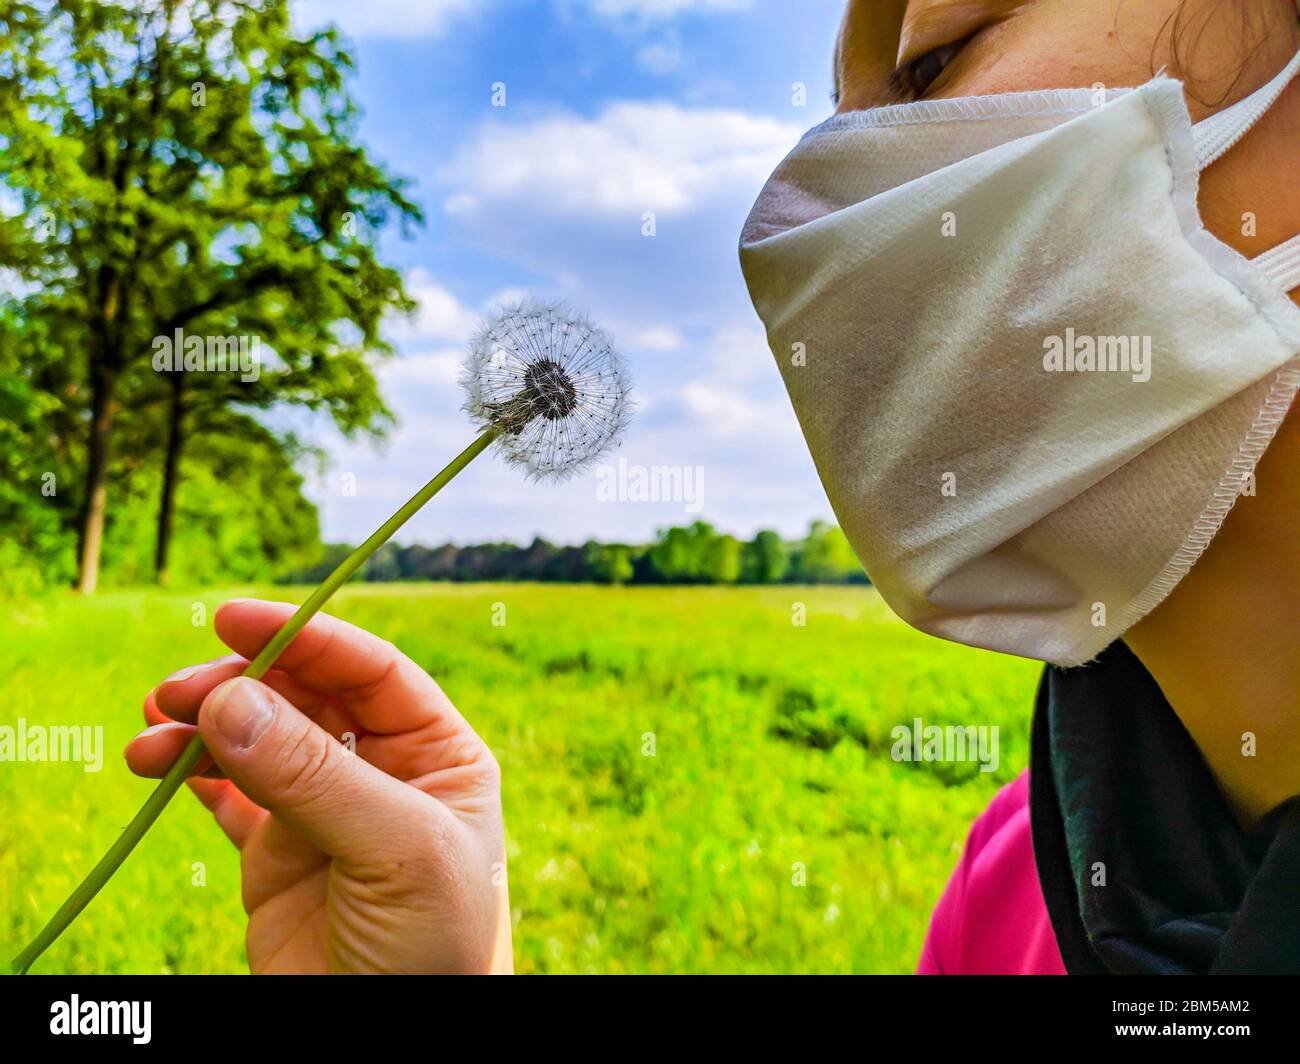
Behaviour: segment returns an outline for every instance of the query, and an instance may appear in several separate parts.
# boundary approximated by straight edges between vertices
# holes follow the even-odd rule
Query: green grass
[[[361,585],[343,590],[329,611],[389,638],[434,675],[496,753],[503,770],[517,969],[524,972],[905,972],[914,967],[929,914],[976,813],[1027,762],[1028,724],[1038,666],[942,643],[908,630],[867,588],[611,588],[523,585]],[[140,700],[163,675],[222,652],[210,625],[212,609],[239,590],[219,593],[112,592],[87,600],[59,596],[0,608],[0,723],[104,725],[104,770],[89,774],[76,764],[0,763],[0,903],[7,960],[34,934],[137,809],[151,785],[128,774],[119,751],[143,725]],[[237,856],[191,795],[179,796],[107,888],[35,968],[43,972],[237,972],[245,970]],[[928,724],[1000,724],[1000,770],[981,774],[976,764],[898,763],[890,757],[890,729],[918,717]],[[795,602],[807,604],[806,626],[790,622]],[[505,603],[505,626],[493,625],[495,603]],[[268,594],[301,602],[306,590]],[[642,752],[653,732],[655,756]]]

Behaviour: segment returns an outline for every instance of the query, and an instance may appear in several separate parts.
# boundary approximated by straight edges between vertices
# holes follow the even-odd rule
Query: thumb
[[[219,685],[204,700],[198,720],[200,733],[215,762],[248,797],[286,823],[331,857],[361,862],[383,861],[383,852],[429,817],[428,798],[352,753],[271,688],[252,678],[238,677]]]

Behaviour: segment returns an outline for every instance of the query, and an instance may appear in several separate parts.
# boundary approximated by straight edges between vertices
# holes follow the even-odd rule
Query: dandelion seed
[[[630,418],[630,382],[625,366],[607,334],[587,319],[562,305],[528,301],[509,306],[485,324],[472,340],[461,380],[466,393],[465,411],[484,429],[495,427],[499,432],[495,447],[509,463],[521,468],[530,479],[557,481],[587,467],[614,445]]]

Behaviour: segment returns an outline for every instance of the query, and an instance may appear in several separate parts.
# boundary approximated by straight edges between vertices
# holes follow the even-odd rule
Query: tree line
[[[706,522],[697,521],[689,526],[661,529],[651,544],[633,545],[592,541],[576,546],[559,546],[539,537],[526,547],[504,542],[459,546],[450,543],[437,546],[385,544],[365,565],[360,578],[369,581],[531,581],[624,584],[700,584],[867,583],[867,578],[841,530],[827,522],[813,521],[805,537],[788,541],[772,530],[761,531],[748,541],[720,532]],[[354,549],[348,544],[330,544],[319,564],[287,574],[287,582],[317,583]]]

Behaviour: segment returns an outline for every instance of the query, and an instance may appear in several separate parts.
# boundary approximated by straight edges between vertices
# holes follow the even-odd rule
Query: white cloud
[[[484,305],[490,312],[500,308],[526,300],[535,295],[535,293],[526,288],[507,286],[496,291],[485,300]]]
[[[737,187],[757,186],[798,137],[798,127],[770,118],[724,109],[688,109],[669,102],[615,102],[592,118],[562,115],[518,123],[489,123],[456,154],[440,176],[454,190],[444,203],[448,212],[461,218],[519,208],[535,214],[585,215],[654,212],[660,215],[678,214],[733,195]]]
[[[675,352],[682,349],[687,341],[677,329],[669,326],[652,326],[647,327],[619,334],[625,347],[636,350],[659,353]]]
[[[779,444],[796,444],[800,438],[799,428],[761,329],[750,326],[723,326],[712,333],[699,348],[699,360],[687,378],[667,388],[656,404],[673,412],[664,416],[678,418],[700,436],[720,441],[744,441],[760,454]]]
[[[417,267],[409,272],[405,279],[407,293],[419,306],[412,318],[394,317],[391,333],[397,342],[416,340],[445,340],[460,342],[466,341],[476,327],[479,315],[443,286],[425,268]]]
[[[751,331],[736,342],[761,355],[754,364],[771,368],[762,342],[753,343],[753,317],[737,263],[735,245],[745,214],[769,173],[799,137],[799,127],[781,120],[718,107],[697,109],[667,102],[618,102],[590,116],[551,114],[525,119],[502,115],[487,119],[433,172],[457,236],[474,249],[527,270],[544,289],[589,310],[611,329],[619,346],[634,358],[644,394],[662,395],[703,373],[711,357],[704,347],[733,326]],[[644,235],[643,214],[650,210],[657,218],[654,238]]]
[[[405,353],[381,366],[379,373],[383,393],[390,396],[398,391],[414,386],[442,388],[456,388],[463,359],[463,352],[455,349],[439,349],[435,350]]]
[[[595,13],[609,17],[635,17],[645,19],[668,18],[683,14],[706,14],[747,10],[752,6],[752,0],[584,0],[587,7]]]
[[[738,326],[723,326],[717,329],[710,341],[706,350],[707,372],[712,379],[727,387],[742,383],[747,384],[759,379],[776,381],[780,374],[773,364],[765,332],[761,327],[750,325]]]
[[[294,9],[295,21],[313,27],[333,22],[352,37],[427,38],[442,36],[458,18],[485,7],[483,0],[295,0]]]
[[[711,382],[697,381],[684,385],[674,396],[687,414],[686,422],[699,426],[699,431],[716,438],[746,438],[765,449],[777,441],[798,441],[797,423],[793,419],[788,401],[784,397],[767,399],[748,396],[734,390],[723,391]]]
[[[636,56],[637,65],[649,74],[665,75],[681,67],[684,57],[680,46],[673,42],[663,41],[649,43],[639,49]]]

